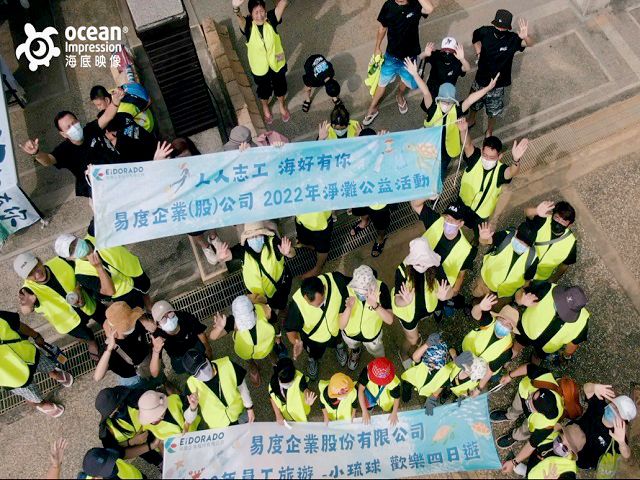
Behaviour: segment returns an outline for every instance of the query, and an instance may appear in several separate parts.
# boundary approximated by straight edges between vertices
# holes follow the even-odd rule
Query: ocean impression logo
[[[48,67],[52,58],[57,57],[61,54],[61,49],[55,46],[51,37],[59,32],[53,27],[47,27],[42,32],[38,32],[32,24],[28,23],[23,27],[27,37],[26,41],[19,45],[16,50],[16,55],[18,59],[24,54],[29,62],[29,70],[35,72],[40,65]]]

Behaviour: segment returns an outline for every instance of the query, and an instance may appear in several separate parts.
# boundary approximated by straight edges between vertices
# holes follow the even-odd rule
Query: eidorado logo
[[[61,49],[55,46],[51,37],[53,35],[57,35],[58,31],[53,27],[47,27],[41,32],[37,32],[33,24],[27,23],[24,27],[25,34],[28,36],[25,42],[18,46],[16,50],[16,56],[18,59],[24,54],[29,62],[29,70],[36,71],[38,67],[42,65],[48,67],[52,58],[57,57],[61,54]]]

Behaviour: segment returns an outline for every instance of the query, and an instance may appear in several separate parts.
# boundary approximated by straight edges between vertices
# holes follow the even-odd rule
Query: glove
[[[437,401],[434,397],[429,397],[425,402],[424,406],[425,410],[425,415],[430,416],[432,416],[434,412],[434,409],[437,405]]]

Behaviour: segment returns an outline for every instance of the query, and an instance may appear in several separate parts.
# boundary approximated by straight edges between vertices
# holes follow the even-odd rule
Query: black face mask
[[[498,39],[501,39],[505,36],[505,32],[500,30],[496,27],[494,25],[494,33]]]
[[[551,230],[553,234],[558,235],[563,234],[566,228],[566,227],[558,222],[552,219],[551,226]]]

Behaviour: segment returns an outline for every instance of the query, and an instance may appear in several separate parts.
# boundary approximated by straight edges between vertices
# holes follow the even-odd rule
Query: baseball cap
[[[14,260],[13,266],[14,270],[19,277],[23,279],[26,279],[36,266],[38,263],[38,259],[30,252],[26,252],[17,256]]]
[[[564,287],[556,285],[552,293],[554,302],[558,315],[564,322],[571,323],[575,322],[579,318],[581,310],[587,303],[587,298],[584,292],[581,288],[576,286],[568,287]]]
[[[96,397],[95,403],[95,407],[101,416],[101,422],[106,420],[122,403],[127,397],[131,391],[129,388],[122,386],[115,386],[117,387],[105,388],[100,391]]]
[[[253,147],[257,146],[252,142],[252,136],[251,132],[248,127],[241,125],[233,127],[229,135],[229,141],[224,144],[223,149],[225,151],[230,151],[239,149],[241,143],[245,142],[249,143]]]
[[[388,385],[395,377],[395,368],[392,362],[387,357],[380,357],[371,361],[367,366],[368,376],[371,381],[380,386]]]
[[[507,10],[503,9],[497,9],[494,20],[491,22],[494,26],[511,30],[512,26],[511,24],[512,22],[513,16],[511,12]]]
[[[191,375],[195,375],[207,364],[208,360],[204,354],[200,351],[198,349],[192,348],[185,353],[182,358],[182,363],[185,370]]]
[[[445,37],[442,41],[441,46],[441,50],[454,52],[457,46],[457,42],[455,38],[453,37]]]
[[[629,397],[625,395],[619,395],[611,402],[615,404],[622,419],[626,421],[631,421],[636,417],[637,413],[637,408],[633,400]]]
[[[154,390],[150,390],[142,394],[138,401],[139,419],[141,425],[146,425],[151,424],[161,419],[164,415],[168,407],[167,395],[163,393]]]
[[[463,205],[458,201],[452,203],[445,209],[443,213],[450,216],[456,220],[464,220],[463,209]]]
[[[67,234],[63,234],[58,236],[55,242],[54,247],[55,253],[59,256],[65,258],[72,256],[72,253],[70,249],[71,245],[77,238],[75,235]]]
[[[116,461],[119,457],[118,452],[112,449],[100,448],[91,448],[85,455],[83,461],[83,470],[85,474],[95,477],[110,478],[113,476],[116,465]]]
[[[336,373],[330,378],[328,386],[328,396],[333,399],[338,398],[338,396],[347,394],[351,392],[354,388],[354,382],[350,377],[343,373]],[[343,390],[346,390],[346,393],[342,393]]]
[[[152,317],[157,324],[167,313],[171,312],[175,312],[174,308],[168,301],[162,300],[154,303],[152,309]]]
[[[533,399],[533,406],[535,407],[536,411],[544,415],[548,419],[552,419],[558,416],[558,410],[555,396],[551,390],[544,388],[538,390],[539,394],[537,398]]]
[[[249,330],[256,325],[256,315],[254,306],[250,299],[247,295],[241,295],[234,299],[231,306],[236,326],[241,331]]]
[[[580,452],[584,447],[586,443],[586,436],[582,429],[576,424],[570,424],[562,428],[563,443],[570,448],[572,452],[576,454]]]
[[[144,310],[139,307],[131,308],[125,301],[118,301],[109,306],[106,311],[106,319],[105,326],[108,326],[107,330],[112,329],[119,333],[129,332],[135,325],[138,319],[144,315]]]

